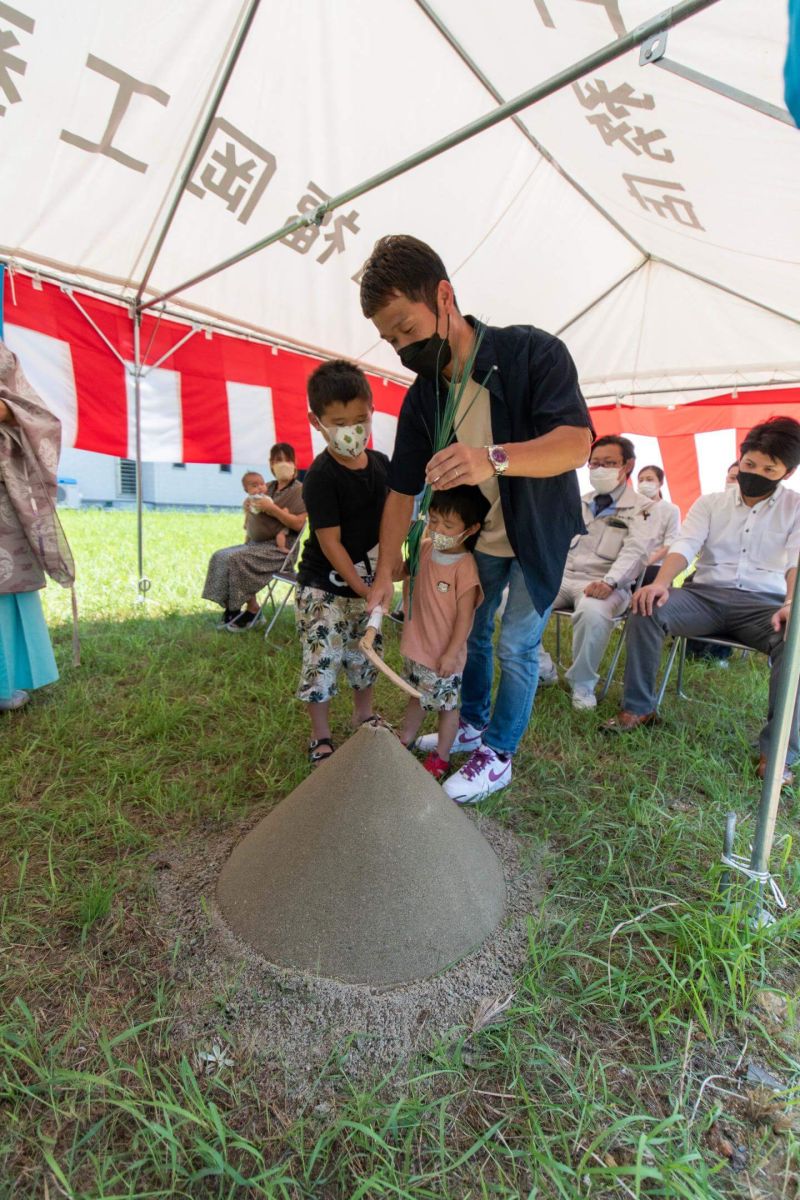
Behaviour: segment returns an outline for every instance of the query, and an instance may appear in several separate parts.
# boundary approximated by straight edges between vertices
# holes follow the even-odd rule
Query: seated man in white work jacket
[[[599,666],[613,630],[615,618],[624,613],[630,603],[632,586],[642,572],[654,543],[654,532],[647,526],[651,500],[633,490],[627,483],[635,465],[635,449],[628,438],[609,435],[600,438],[593,444],[589,461],[591,490],[582,497],[583,517],[587,532],[575,539],[569,552],[560,589],[553,605],[555,609],[573,609],[573,662],[566,675],[572,691],[572,707],[581,710],[596,708],[595,688],[599,678]],[[541,683],[557,682],[557,672],[549,654],[541,648],[539,658]]]

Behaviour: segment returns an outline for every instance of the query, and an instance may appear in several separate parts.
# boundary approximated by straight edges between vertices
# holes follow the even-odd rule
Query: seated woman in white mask
[[[662,493],[665,477],[663,469],[655,465],[642,467],[637,476],[637,492],[652,502],[645,512],[645,518],[648,524],[652,523],[651,530],[655,539],[655,547],[650,557],[643,579],[644,584],[652,582],[671,543],[677,538],[681,522],[681,514],[678,506],[664,499]]]

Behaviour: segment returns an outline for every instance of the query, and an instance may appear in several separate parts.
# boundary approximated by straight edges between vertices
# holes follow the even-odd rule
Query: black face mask
[[[739,469],[737,480],[742,495],[748,498],[765,498],[773,493],[781,480],[771,480],[754,472],[750,472]]]
[[[435,331],[430,337],[410,344],[400,349],[398,355],[403,366],[412,373],[434,382],[451,361],[452,351],[448,341]],[[448,318],[447,332],[449,335],[449,316]]]

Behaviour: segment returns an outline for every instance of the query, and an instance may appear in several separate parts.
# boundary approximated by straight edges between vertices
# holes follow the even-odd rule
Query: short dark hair
[[[372,393],[367,379],[363,371],[355,364],[346,360],[337,359],[322,363],[310,376],[307,383],[308,402],[311,412],[319,418],[329,406],[337,402],[345,404],[356,399],[365,399],[372,405]]]
[[[650,465],[644,466],[638,471],[638,476],[639,478],[644,471],[652,471],[656,476],[660,485],[663,485],[665,476],[663,469],[659,466],[654,464]]]
[[[398,292],[413,301],[422,301],[433,313],[437,313],[437,293],[439,282],[450,279],[441,258],[429,245],[410,235],[388,235],[377,241],[370,256],[364,266],[360,286],[360,297],[363,316],[370,318]]]
[[[460,485],[453,488],[433,492],[428,511],[434,511],[443,516],[453,514],[463,521],[465,528],[477,523],[482,526],[491,505],[478,487],[471,485]],[[473,550],[480,535],[479,530],[464,541],[463,547],[468,550]]]
[[[635,458],[635,449],[631,440],[620,435],[604,435],[593,442],[590,451],[590,458],[595,448],[605,445],[614,445],[620,448],[624,463],[631,460],[632,464],[628,473],[628,478],[632,473],[634,468]]]
[[[278,442],[271,447],[269,454],[269,461],[272,462],[279,454],[288,459],[293,463],[296,463],[296,453],[294,448],[291,444],[284,442]]]
[[[728,472],[734,468],[739,466],[739,460],[737,459],[732,462],[727,469]]]
[[[782,462],[788,470],[794,469],[800,462],[800,423],[791,417],[773,417],[768,420],[752,428],[741,443],[740,450],[741,456],[750,451],[757,451]]]
[[[257,477],[263,479],[262,473],[256,470],[247,470],[243,475],[241,481],[242,486],[245,487],[248,479],[252,477]]]

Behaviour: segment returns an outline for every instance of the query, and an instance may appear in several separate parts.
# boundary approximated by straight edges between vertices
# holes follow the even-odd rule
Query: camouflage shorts
[[[373,685],[378,672],[357,646],[367,627],[367,616],[364,598],[344,597],[317,588],[305,586],[298,588],[295,601],[296,625],[301,638],[303,659],[297,697],[308,704],[327,701],[337,694],[339,673],[344,669],[351,688],[357,692]],[[381,651],[381,642],[378,636],[375,643],[376,650]]]
[[[404,658],[404,677],[421,693],[420,706],[424,711],[450,711],[458,707],[461,682],[461,675],[441,677],[431,668],[408,658]]]

